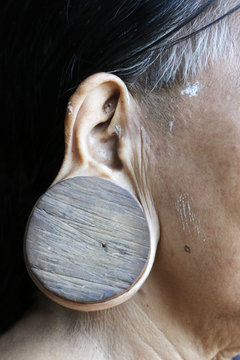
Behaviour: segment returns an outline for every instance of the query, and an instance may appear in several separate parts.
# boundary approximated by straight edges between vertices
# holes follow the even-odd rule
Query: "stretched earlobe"
[[[105,309],[119,304],[130,298],[139,288],[144,280],[150,257],[151,248],[149,228],[141,205],[129,192],[105,179],[93,177],[75,177],[61,182],[50,188],[37,202],[30,217],[25,240],[25,256],[27,267],[31,277],[40,289],[49,297],[60,304],[70,308],[86,311]]]

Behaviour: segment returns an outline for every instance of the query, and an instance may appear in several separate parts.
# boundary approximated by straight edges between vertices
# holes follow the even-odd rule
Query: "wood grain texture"
[[[125,292],[139,277],[147,264],[150,248],[149,229],[140,204],[129,192],[105,179],[93,177],[75,177],[63,181],[50,188],[38,201],[33,210],[29,220],[25,238],[25,257],[30,272],[36,283],[61,298],[80,303],[88,303],[105,301]]]

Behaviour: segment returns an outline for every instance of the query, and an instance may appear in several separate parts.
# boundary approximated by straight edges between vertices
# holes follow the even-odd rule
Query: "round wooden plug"
[[[106,179],[94,177],[75,177],[63,181],[49,188],[47,192],[38,200],[30,216],[25,236],[25,259],[29,273],[36,284],[43,292],[58,303],[71,308],[83,310],[93,310],[107,307],[107,303],[116,297],[120,297],[130,290],[143,274],[148,261],[150,250],[150,238],[148,225],[140,203],[129,192]],[[91,304],[98,304],[93,308]]]

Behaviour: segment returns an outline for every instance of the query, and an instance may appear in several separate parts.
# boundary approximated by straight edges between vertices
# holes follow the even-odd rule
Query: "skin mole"
[[[184,248],[185,252],[190,253],[191,253],[191,248],[187,245],[185,245]]]

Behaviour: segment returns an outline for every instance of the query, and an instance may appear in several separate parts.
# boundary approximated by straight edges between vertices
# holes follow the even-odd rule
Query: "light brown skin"
[[[152,241],[158,248],[153,268],[146,282],[132,299],[117,307],[99,312],[83,313],[65,309],[41,296],[35,309],[0,340],[1,360],[55,359],[102,360],[156,360],[194,360],[229,359],[240,352],[240,80],[239,54],[218,65],[211,66],[196,79],[201,86],[197,97],[190,97],[177,89],[178,110],[175,115],[175,120],[171,133],[161,126],[161,112],[158,119],[146,118],[138,103],[128,92],[123,82],[115,76],[104,74],[97,74],[86,80],[79,88],[71,100],[73,112],[66,117],[66,137],[67,147],[64,163],[56,181],[70,176],[81,175],[104,176],[129,190],[139,198],[146,213],[152,233]],[[104,106],[113,95],[118,95],[109,107]],[[100,122],[106,125],[95,128]]]

